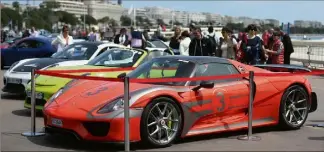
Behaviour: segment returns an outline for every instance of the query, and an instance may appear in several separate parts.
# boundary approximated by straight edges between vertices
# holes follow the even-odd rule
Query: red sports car
[[[218,80],[157,83],[130,83],[130,138],[131,142],[141,141],[157,147],[169,146],[177,139],[190,136],[243,129],[247,129],[249,94],[249,77]],[[73,81],[53,95],[44,108],[44,117],[45,129],[47,133],[69,133],[82,140],[124,142],[124,84],[120,82],[111,82],[84,80]],[[298,129],[304,124],[309,113],[317,109],[317,96],[312,90],[309,81],[303,76],[288,76],[286,77],[255,77],[254,80],[256,88],[254,104],[253,127],[275,125],[290,129]],[[209,57],[170,56],[166,57],[160,57],[144,63],[128,75],[131,78],[187,78],[203,76],[225,75],[247,73],[251,70],[260,73],[274,73],[274,72],[254,66],[247,65],[234,61],[221,58]],[[298,67],[286,67],[281,65],[275,68],[304,70]]]

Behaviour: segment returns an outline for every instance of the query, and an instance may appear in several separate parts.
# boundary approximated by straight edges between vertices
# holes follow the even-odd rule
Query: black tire
[[[279,126],[281,129],[288,130],[294,130],[298,129],[303,126],[307,119],[309,111],[309,96],[307,92],[302,86],[298,85],[294,85],[292,86],[291,86],[287,89],[286,90],[282,97],[280,105],[279,118]],[[302,115],[304,115],[304,119],[298,124],[291,124],[286,116],[288,110],[285,109],[289,107],[290,106],[286,106],[287,101],[290,96],[290,94],[293,90],[294,91],[298,92],[298,95],[304,97],[305,97],[305,102],[301,103],[307,108],[305,111]],[[294,115],[296,115],[295,113],[300,116],[300,112],[298,113],[299,112],[294,112]],[[292,117],[296,119],[297,118],[292,115]],[[295,109],[297,106],[295,107],[294,105]],[[297,98],[296,100],[298,100]]]
[[[142,114],[141,121],[141,133],[140,131],[141,136],[142,144],[150,147],[161,148],[170,146],[180,137],[182,130],[183,123],[182,125],[183,118],[182,113],[179,107],[174,100],[171,99],[166,97],[159,97],[155,99],[146,106]],[[174,136],[172,140],[171,140],[167,143],[159,143],[155,141],[150,136],[148,130],[148,122],[149,114],[156,104],[158,104],[159,103],[167,103],[172,105],[176,110],[179,115],[178,123],[177,127],[177,131]]]

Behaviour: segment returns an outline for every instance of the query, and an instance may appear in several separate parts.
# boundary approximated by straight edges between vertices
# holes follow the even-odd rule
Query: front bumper
[[[122,113],[113,118],[89,119],[85,117],[84,119],[77,118],[73,118],[73,116],[59,116],[56,111],[49,114],[48,112],[44,111],[44,116],[45,132],[50,135],[51,134],[55,134],[68,135],[78,140],[92,141],[101,142],[124,142],[124,118],[121,118]],[[141,118],[139,115],[134,117],[130,117],[130,141],[135,142],[140,141],[140,123]],[[56,122],[60,119],[61,125],[56,125],[57,123],[52,122]]]
[[[4,86],[2,89],[3,92],[12,93],[20,94],[24,94],[25,93],[25,89],[30,81],[31,80],[31,76],[30,73],[26,72],[13,72],[7,71],[4,75],[3,80]]]

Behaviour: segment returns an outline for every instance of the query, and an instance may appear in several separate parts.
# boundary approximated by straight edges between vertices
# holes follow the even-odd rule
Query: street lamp
[[[86,31],[86,21],[85,23],[86,18],[86,14],[88,10],[88,5],[86,5],[83,17],[83,20],[84,24],[83,22],[84,26],[84,31]]]

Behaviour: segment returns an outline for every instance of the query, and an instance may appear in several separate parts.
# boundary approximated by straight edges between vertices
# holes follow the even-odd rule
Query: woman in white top
[[[220,48],[222,52],[222,57],[225,58],[231,59],[235,59],[235,54],[236,54],[235,50],[237,47],[237,40],[236,42],[235,38],[232,38],[230,32],[231,34],[231,30],[229,28],[225,27],[222,29],[223,41],[222,40]]]
[[[183,31],[181,34],[181,40],[179,48],[180,55],[184,55],[189,56],[189,47],[191,40],[190,35],[188,31]]]
[[[57,38],[52,41],[52,45],[57,46],[57,52],[59,52],[63,50],[63,49],[69,45],[73,44],[73,37],[71,36],[69,36],[69,30],[68,26],[64,25],[62,29],[62,30],[61,34],[57,36]]]

